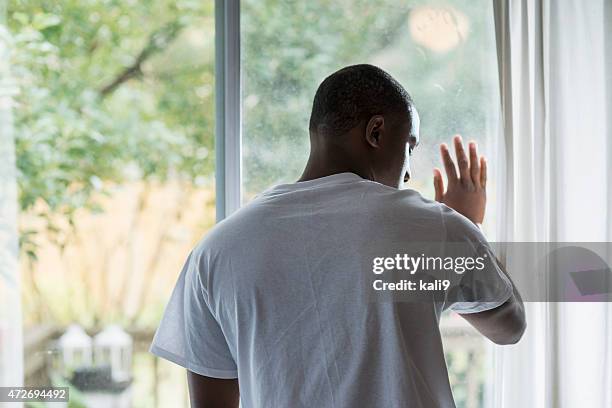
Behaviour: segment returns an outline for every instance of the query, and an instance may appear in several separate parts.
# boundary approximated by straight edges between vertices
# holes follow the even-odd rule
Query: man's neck
[[[314,158],[311,156],[301,176],[297,181],[306,181],[341,173],[350,172],[366,179],[371,179],[368,174],[352,165],[343,162],[343,160],[339,159],[332,160],[319,158]]]

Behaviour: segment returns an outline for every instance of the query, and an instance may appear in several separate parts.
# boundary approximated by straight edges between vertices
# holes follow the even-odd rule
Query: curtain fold
[[[611,180],[612,158],[610,117],[612,113],[610,78],[610,28],[612,21],[609,1],[604,0],[495,0],[494,4],[504,136],[500,144],[498,187],[501,192],[497,212],[500,228],[497,234],[499,241],[515,242],[609,242],[612,235],[612,201]],[[528,330],[518,345],[494,349],[494,388],[487,400],[490,407],[580,407],[612,407],[612,325],[612,308],[610,303],[531,303],[526,303]]]

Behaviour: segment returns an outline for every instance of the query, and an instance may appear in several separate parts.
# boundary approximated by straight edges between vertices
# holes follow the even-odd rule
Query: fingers
[[[483,189],[486,188],[487,176],[487,162],[484,156],[483,155],[480,159],[480,184]]]
[[[461,136],[457,135],[453,138],[456,154],[457,162],[459,170],[460,177],[462,182],[468,185],[473,183],[472,182],[469,167],[469,162],[464,149]]]
[[[448,147],[445,143],[440,145],[440,150],[441,156],[449,184],[451,184],[457,181],[458,177],[455,165],[450,155]]]
[[[481,183],[480,180],[480,169],[479,160],[477,152],[477,146],[475,142],[470,142],[468,146],[469,146],[469,158],[470,164],[469,162],[471,180],[475,186],[480,187]]]
[[[435,200],[439,202],[441,202],[443,198],[444,192],[444,185],[441,171],[437,168],[434,168],[434,175],[433,179],[435,194]]]

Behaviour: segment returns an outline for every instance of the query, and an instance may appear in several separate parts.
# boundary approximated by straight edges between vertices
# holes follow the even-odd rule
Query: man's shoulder
[[[343,210],[355,214],[359,219],[384,229],[394,227],[404,230],[425,227],[432,230],[442,228],[444,224],[443,214],[451,210],[443,204],[423,197],[418,191],[411,189],[396,189],[373,182],[362,183],[357,191],[351,191],[351,205],[341,206],[336,198],[332,200],[335,207],[330,213],[340,217]],[[247,247],[260,239],[265,239],[264,235],[269,228],[278,229],[280,224],[286,224],[292,220],[300,220],[297,215],[316,216],[316,211],[304,211],[304,203],[292,201],[288,204],[287,198],[263,196],[254,199],[231,215],[218,223],[199,241],[194,250],[198,253],[207,252],[217,252],[230,248],[240,248],[242,244]],[[304,225],[302,219],[299,225]]]
[[[434,217],[440,218],[443,210],[445,206],[436,201],[426,198],[419,192],[413,189],[396,189],[376,183],[376,186],[373,186],[378,196],[377,202],[382,206],[400,211],[409,211],[413,214],[427,214]]]
[[[261,218],[257,214],[256,208],[251,204],[247,204],[229,216],[218,222],[209,230],[203,236],[198,242],[194,248],[193,252],[197,254],[212,253],[216,253],[223,249],[230,248],[240,248],[240,245],[248,245],[261,230]]]

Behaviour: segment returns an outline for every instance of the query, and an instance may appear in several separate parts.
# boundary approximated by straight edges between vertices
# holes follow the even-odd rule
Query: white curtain
[[[0,8],[0,386],[18,386],[22,384],[23,378],[23,359],[21,309],[21,302],[18,267],[17,204],[16,176],[14,142],[12,130],[11,101],[11,96],[14,92],[8,68],[10,45],[10,36],[2,22],[2,11]]]
[[[501,192],[497,210],[500,228],[497,232],[498,241],[573,242],[610,241],[612,237],[612,130],[608,116],[612,117],[611,63],[612,35],[611,0],[494,0],[504,135],[499,144],[499,163],[503,166],[497,180]],[[531,303],[526,304],[528,328],[522,341],[515,346],[495,348],[493,390],[487,398],[488,407],[612,408],[612,308],[610,303]]]

